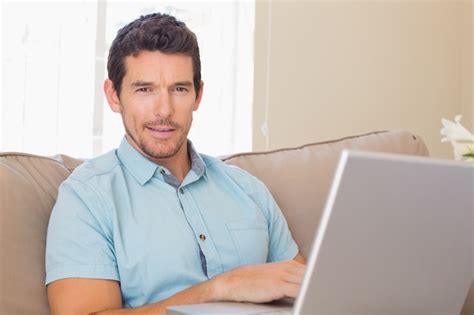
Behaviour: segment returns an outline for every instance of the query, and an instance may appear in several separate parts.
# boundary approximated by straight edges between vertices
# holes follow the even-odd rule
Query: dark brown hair
[[[150,51],[158,51],[171,54],[176,53],[192,57],[193,71],[193,82],[197,98],[199,93],[201,77],[201,67],[198,43],[195,34],[186,27],[185,23],[179,21],[174,17],[166,14],[156,13],[147,15],[142,16],[120,29],[110,48],[107,65],[108,77],[113,83],[114,88],[119,96],[120,94],[123,77],[125,76],[125,57],[132,55],[136,55],[141,51],[145,50]]]

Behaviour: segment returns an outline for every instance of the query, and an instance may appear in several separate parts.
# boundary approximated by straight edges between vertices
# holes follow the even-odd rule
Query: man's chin
[[[171,158],[175,156],[177,152],[162,152],[158,153],[154,153],[151,157],[155,159],[166,159]]]
[[[163,159],[170,158],[174,156],[180,151],[176,148],[153,148],[145,147],[141,149],[150,157],[156,159]]]

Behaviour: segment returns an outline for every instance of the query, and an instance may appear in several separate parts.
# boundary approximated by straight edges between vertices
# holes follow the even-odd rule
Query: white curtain
[[[246,1],[202,2],[156,1],[137,3],[110,2],[30,3],[4,3],[2,10],[2,101],[0,109],[0,151],[19,151],[45,155],[62,153],[84,158],[96,156],[118,146],[124,132],[120,116],[110,111],[102,94],[102,83],[106,76],[106,62],[109,46],[119,28],[141,15],[156,12],[169,13],[184,21],[196,34],[200,45],[202,65],[202,77],[205,83],[204,96],[200,109],[195,113],[194,123],[189,136],[201,152],[213,155],[219,155],[251,150],[253,77],[254,2]]]

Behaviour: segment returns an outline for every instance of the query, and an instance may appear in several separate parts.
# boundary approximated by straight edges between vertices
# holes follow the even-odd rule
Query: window
[[[2,43],[2,69],[3,90],[0,111],[0,150],[28,152],[45,155],[61,153],[86,158],[96,156],[118,146],[124,132],[120,115],[114,113],[109,109],[102,92],[102,84],[106,76],[106,63],[109,46],[118,29],[139,16],[153,12],[170,13],[186,23],[197,35],[201,51],[202,77],[205,83],[204,96],[199,110],[195,113],[193,126],[189,136],[200,152],[215,155],[251,150],[251,123],[252,119],[254,2],[200,2],[160,1],[136,3],[106,2],[30,3],[8,2],[3,4],[2,21],[3,34]]]

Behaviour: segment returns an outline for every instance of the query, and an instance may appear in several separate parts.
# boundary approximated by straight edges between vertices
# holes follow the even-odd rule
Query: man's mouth
[[[168,132],[176,130],[174,129],[176,128],[168,127],[148,127],[146,128],[150,129],[154,131],[161,132]]]
[[[171,136],[176,129],[176,128],[165,126],[152,126],[154,127],[148,126],[150,127],[146,127],[146,128],[152,135],[154,137],[163,139],[171,137]]]

